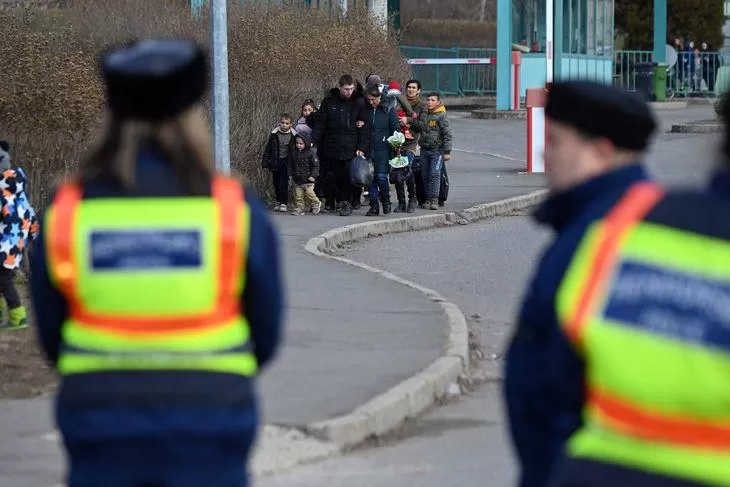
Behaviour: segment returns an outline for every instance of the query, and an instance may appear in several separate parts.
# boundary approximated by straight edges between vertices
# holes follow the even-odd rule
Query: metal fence
[[[667,98],[715,96],[717,88],[718,75],[722,64],[722,57],[719,52],[713,51],[709,52],[683,52],[677,53],[677,62],[669,69],[667,77]],[[614,70],[614,84],[624,87],[630,90],[636,90],[636,65],[653,61],[653,51],[627,51],[617,51]]]
[[[424,91],[437,91],[444,95],[461,96],[496,94],[496,64],[456,65],[429,65],[412,65],[413,76],[421,81]],[[449,48],[413,46],[402,45],[401,50],[408,59],[419,58],[496,58],[496,48],[465,48],[455,47]]]

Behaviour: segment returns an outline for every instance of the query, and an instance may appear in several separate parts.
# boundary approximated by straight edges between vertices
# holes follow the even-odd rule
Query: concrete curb
[[[527,116],[527,110],[523,108],[517,111],[508,111],[498,110],[495,108],[488,108],[484,109],[477,109],[472,111],[471,114],[472,118],[495,120],[526,120]]]
[[[648,103],[651,108],[655,110],[665,110],[682,109],[687,108],[690,104],[686,101],[677,101],[671,100],[673,101],[657,102],[650,102]]]
[[[681,123],[672,125],[671,132],[674,133],[717,133],[725,131],[723,123],[716,121],[701,121],[703,122]]]
[[[469,354],[468,329],[465,317],[455,304],[447,300],[437,292],[383,270],[349,259],[329,253],[344,244],[370,237],[458,224],[465,224],[507,213],[537,204],[544,198],[546,191],[542,190],[496,202],[477,205],[457,213],[453,212],[360,223],[333,229],[309,240],[305,246],[307,251],[317,256],[339,261],[379,275],[420,292],[433,301],[439,303],[448,321],[448,336],[442,356],[419,373],[395,386],[346,415],[306,425],[305,431],[315,437],[329,441],[341,448],[355,445],[372,436],[382,435],[400,426],[404,420],[420,415],[446,393],[448,386],[469,371]]]

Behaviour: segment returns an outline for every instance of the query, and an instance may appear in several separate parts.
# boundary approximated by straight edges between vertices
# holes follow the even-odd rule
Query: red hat
[[[394,81],[390,81],[389,84],[389,88],[401,91],[401,86],[398,82]]]

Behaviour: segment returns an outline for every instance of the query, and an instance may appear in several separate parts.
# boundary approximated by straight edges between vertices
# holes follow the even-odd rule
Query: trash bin
[[[658,101],[666,101],[667,75],[668,65],[664,63],[658,63],[655,68],[653,80],[653,84],[655,99]]]
[[[635,63],[635,86],[636,92],[642,94],[645,100],[652,101],[655,99],[654,86],[654,72],[655,74],[657,64],[652,62],[646,63]]]

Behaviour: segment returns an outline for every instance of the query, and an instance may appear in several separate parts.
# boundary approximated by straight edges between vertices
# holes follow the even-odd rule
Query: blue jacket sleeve
[[[504,388],[512,440],[521,464],[521,480],[519,485],[523,487],[541,487],[546,485],[555,466],[563,456],[565,442],[581,424],[581,412],[584,400],[583,387],[584,365],[564,335],[556,316],[555,307],[556,292],[569,263],[578,240],[570,239],[569,243],[564,240],[559,245],[549,248],[543,257],[530,284],[523,304],[517,330],[507,352]]]
[[[250,326],[256,357],[262,367],[272,359],[279,345],[282,327],[284,303],[284,292],[280,261],[279,239],[260,199],[254,195],[252,191],[248,191],[245,196],[250,208],[250,241],[246,268],[247,268],[246,286],[243,293],[244,309]]]
[[[402,130],[395,108],[389,111],[389,124],[390,132],[389,136],[393,134],[394,132]]]
[[[38,337],[44,353],[48,360],[55,365],[58,358],[62,326],[68,315],[68,307],[65,298],[50,280],[44,243],[44,234],[42,230],[34,243],[30,283],[33,306]]]

